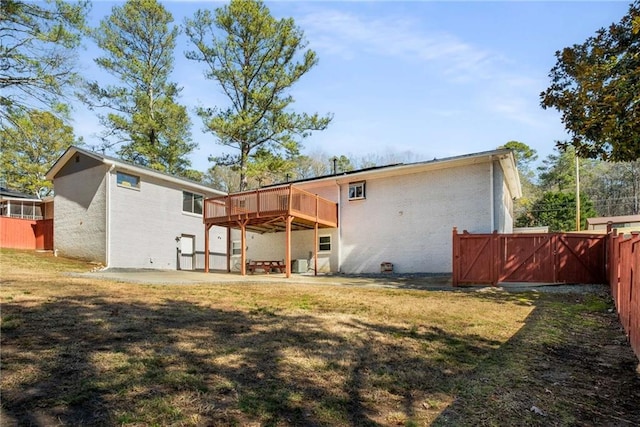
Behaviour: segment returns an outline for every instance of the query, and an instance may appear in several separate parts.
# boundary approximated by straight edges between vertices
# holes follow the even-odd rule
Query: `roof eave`
[[[192,181],[154,171],[150,169],[143,168],[113,159],[101,156],[94,153],[75,146],[70,146],[48,171],[45,176],[48,180],[53,181],[56,175],[73,156],[78,153],[88,156],[110,167],[116,167],[121,170],[125,170],[134,173],[151,177],[176,184],[203,192],[223,196],[228,194],[226,193]]]

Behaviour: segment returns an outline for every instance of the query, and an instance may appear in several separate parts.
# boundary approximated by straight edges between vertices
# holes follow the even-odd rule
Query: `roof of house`
[[[619,224],[621,223],[640,222],[640,215],[627,215],[623,216],[617,216],[603,217],[587,218],[587,224],[590,225],[602,224],[606,224],[610,222]]]
[[[9,189],[4,187],[0,187],[0,197],[2,198],[15,199],[26,199],[41,200],[37,196]]]
[[[520,180],[512,149],[497,149],[495,150],[487,151],[445,158],[406,164],[402,163],[371,167],[358,170],[287,182],[286,184],[298,184],[330,181],[334,180],[339,183],[353,182],[359,179],[372,178],[409,174],[418,172],[442,169],[482,163],[492,160],[499,160],[505,175],[505,179],[512,195],[519,199],[522,195]],[[284,185],[286,183],[280,183],[272,186]]]
[[[209,193],[214,193],[220,195],[226,195],[227,193],[188,179],[179,177],[142,166],[133,164],[107,155],[101,154],[74,146],[70,146],[55,163],[46,174],[47,180],[52,180],[70,159],[79,153],[94,159],[108,166],[116,167],[121,170],[125,170],[137,174],[151,177],[165,181],[181,185],[185,185],[193,189]]]

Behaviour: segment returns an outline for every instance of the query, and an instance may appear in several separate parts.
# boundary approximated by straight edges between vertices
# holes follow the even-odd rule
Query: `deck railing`
[[[204,223],[221,223],[235,220],[250,219],[283,215],[291,215],[313,221],[317,221],[324,224],[337,224],[337,204],[311,193],[290,185],[288,186],[256,190],[207,199],[204,205]]]

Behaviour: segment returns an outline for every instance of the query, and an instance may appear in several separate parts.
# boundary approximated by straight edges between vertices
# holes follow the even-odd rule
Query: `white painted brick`
[[[60,255],[75,258],[106,264],[106,242],[105,238],[106,196],[105,174],[107,170],[106,166],[98,166],[80,171],[72,175],[66,175],[55,179],[55,188],[54,247]]]

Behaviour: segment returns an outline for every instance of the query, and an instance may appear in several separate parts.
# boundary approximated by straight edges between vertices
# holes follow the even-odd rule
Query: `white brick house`
[[[490,151],[424,162],[378,167],[289,183],[284,187],[293,187],[337,204],[337,227],[325,226],[315,230],[312,224],[302,224],[290,234],[290,243],[285,237],[285,233],[247,233],[245,245],[246,260],[296,260],[310,269],[316,265],[318,272],[339,272],[348,274],[379,273],[382,262],[390,262],[398,273],[433,273],[450,272],[452,268],[452,227],[477,233],[497,232],[508,233],[513,230],[513,199],[521,197],[521,188],[513,154],[510,150],[500,149]],[[228,208],[218,220],[208,208],[210,201],[205,201],[205,222],[212,220],[211,224],[222,222],[227,226],[238,228],[240,219],[244,221],[251,215],[233,216],[233,208],[251,206],[254,191],[227,196]],[[287,215],[284,211],[275,213],[272,218],[263,213],[248,221],[247,232],[253,224],[256,231],[284,230],[284,226],[274,227],[277,220]],[[240,247],[240,233],[235,229],[232,234],[235,247]],[[235,251],[233,265],[242,266],[240,251]],[[270,227],[261,227],[259,221],[266,221]],[[257,191],[275,191],[277,186]],[[226,203],[222,197],[215,203]]]
[[[107,156],[72,146],[58,160],[47,173],[46,178],[53,181],[55,192],[54,249],[61,255],[98,262],[109,268],[177,269],[180,261],[182,269],[192,269],[197,252],[202,252],[204,247],[204,230],[202,218],[202,199],[225,194],[200,184],[141,167]],[[226,229],[215,227],[210,230],[211,251],[226,253]],[[222,256],[215,268],[223,268],[225,264]],[[182,254],[179,262],[178,249]]]

